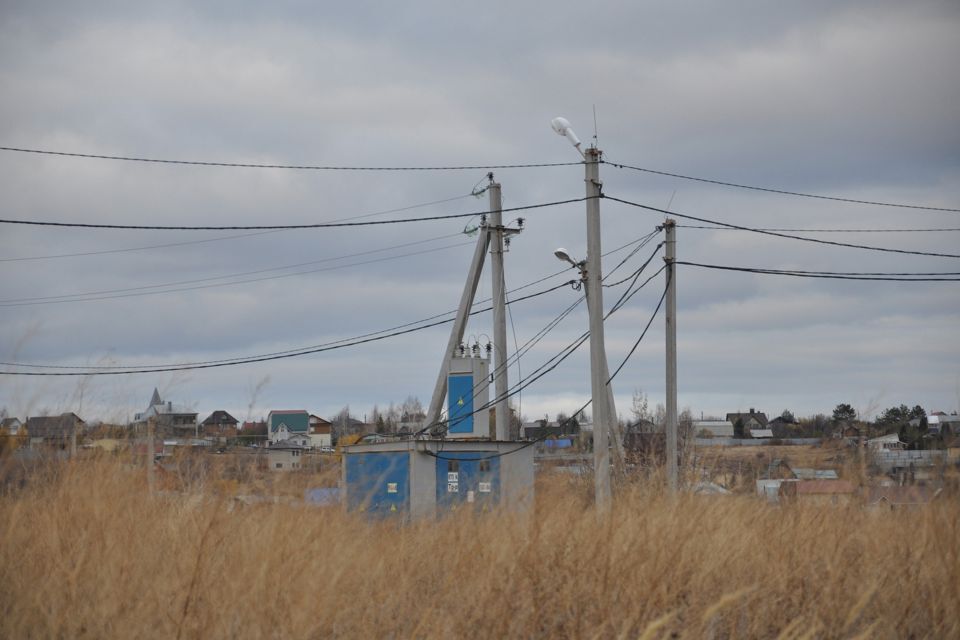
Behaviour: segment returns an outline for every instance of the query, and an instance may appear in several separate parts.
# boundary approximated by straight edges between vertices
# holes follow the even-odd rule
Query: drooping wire
[[[122,253],[175,247],[216,242],[279,233],[284,230],[271,230],[258,232],[213,238],[117,249],[38,256],[32,256],[13,258],[0,258],[0,262],[32,261]],[[458,196],[396,208],[332,220],[330,222],[344,222],[411,210],[450,202],[471,197],[472,193]]]
[[[422,166],[351,166],[276,164],[224,162],[164,159],[144,157],[83,153],[0,146],[0,150],[14,152],[77,158],[158,164],[216,167],[266,169],[325,171],[440,171],[530,168],[573,166],[583,164],[583,162],[500,164],[482,165]]]
[[[637,280],[658,252],[664,243],[660,243],[646,261],[628,277],[616,283],[602,286],[607,287],[613,287],[629,280],[633,280],[630,285],[611,308],[604,316],[604,321],[625,304],[627,300],[643,288],[657,275],[664,270],[665,266],[659,270],[638,287],[634,288]],[[509,366],[515,356],[518,363],[520,356],[529,350],[585,300],[585,295],[578,297],[576,301],[562,312],[512,356],[506,361],[505,366]],[[629,254],[632,256],[662,230],[659,226],[654,232],[614,250],[618,251],[637,242],[641,243]],[[434,427],[446,424],[446,411],[442,410],[439,420]],[[609,273],[604,276],[601,281],[605,280],[611,273],[623,265],[627,260],[623,260]],[[473,394],[474,402],[482,393],[482,389]],[[492,374],[496,375],[502,367],[497,366]],[[521,387],[517,395],[523,395]],[[496,401],[486,404],[491,407]],[[522,376],[518,371],[518,378],[522,380]],[[571,280],[570,285],[577,282]],[[425,427],[423,431],[432,427]]]
[[[649,329],[662,306],[669,284],[668,282],[655,309],[637,340],[616,369],[606,382],[608,386],[620,372],[636,351]],[[498,458],[515,453],[534,445],[548,438],[550,434],[546,433],[514,449],[471,459],[476,460],[482,460]],[[578,410],[573,413],[561,427],[565,426],[583,412],[591,404],[592,398],[583,404]],[[454,459],[426,450],[426,454],[439,459]],[[571,351],[550,369],[551,370],[557,366],[573,352]],[[589,335],[588,331],[585,338],[578,339],[577,347],[581,345]],[[486,410],[488,407],[479,409]]]
[[[677,264],[709,269],[744,272],[767,275],[778,275],[809,278],[851,280],[880,281],[907,282],[943,282],[960,281],[960,272],[904,273],[874,272],[837,272],[773,269],[709,264],[685,261],[676,261]]]
[[[525,378],[520,380],[508,393],[501,397],[499,396],[485,403],[479,408],[473,410],[469,415],[474,415],[493,406],[502,399],[506,399],[518,393],[544,376],[555,369],[559,364],[573,353],[589,338],[590,332],[585,331],[566,347],[542,364]],[[642,289],[657,275],[667,267],[664,266],[652,275],[641,285],[635,286],[637,279],[652,259],[652,255],[641,267],[634,272],[632,283],[614,306],[603,317],[604,322],[618,310],[631,298]],[[428,432],[439,435],[445,432],[449,427],[449,420],[439,420],[435,422],[425,426],[413,435],[418,436]],[[457,415],[456,419],[463,419],[466,415]],[[580,302],[585,298],[581,296],[576,303]],[[474,400],[479,396],[475,392]]]
[[[461,235],[460,232],[382,248],[300,263],[226,275],[141,286],[49,296],[0,300],[0,307],[9,307],[94,301],[152,295],[213,288],[273,280],[401,259],[474,244],[471,242],[450,244],[439,247],[346,264],[299,271],[271,276],[245,279],[223,282],[214,281],[298,268],[311,265],[347,259],[435,241]],[[183,285],[196,285],[203,282],[212,283],[198,286],[180,286]]]
[[[952,227],[948,228],[836,228],[815,228],[811,229],[799,228],[757,228],[758,231],[791,232],[798,233],[908,233],[931,232],[951,232],[960,231],[960,227]],[[695,225],[683,225],[679,224],[675,227],[682,228],[723,231],[740,231],[740,229],[717,226]]]
[[[789,191],[785,190],[741,184],[674,173],[614,162],[607,160],[602,160],[602,162],[620,169],[628,169],[641,172],[692,181],[742,189],[785,195],[807,198],[877,206],[946,212],[960,212],[960,209],[874,201],[837,197]]]
[[[455,313],[458,310],[453,309],[414,321],[344,339],[292,349],[250,356],[193,362],[177,363],[161,365],[114,365],[106,366],[84,365],[47,365],[13,362],[0,362],[0,365],[39,369],[77,369],[90,370],[105,369],[114,370],[137,369],[148,369],[153,366],[165,368],[191,367],[197,365],[208,365],[229,364],[247,359],[271,359],[275,356],[295,356],[337,345],[344,344],[406,329],[437,320]],[[519,286],[505,293],[514,294],[564,274],[568,270],[562,269]],[[605,256],[611,255],[627,248],[641,240],[637,238],[603,254]],[[544,291],[512,300],[508,305],[524,300],[543,295]],[[492,307],[472,310],[470,315],[476,315],[492,309]],[[483,299],[475,302],[471,308],[475,308],[492,300]],[[570,285],[569,281],[552,288],[547,292]],[[430,326],[452,322],[452,317]],[[579,298],[577,304],[583,298]]]
[[[283,359],[335,350],[347,347],[360,345],[410,333],[452,322],[453,317],[387,333],[381,332],[369,336],[348,341],[342,340],[307,349],[242,358],[235,358],[199,363],[189,363],[171,366],[145,366],[137,368],[116,366],[102,367],[87,366],[81,371],[70,371],[42,372],[0,371],[0,375],[33,376],[88,376],[137,374],[215,368]],[[7,366],[39,368],[76,369],[80,367],[51,365],[40,365],[6,362],[0,364]],[[513,303],[535,298],[568,286],[566,282],[545,290],[515,299]],[[488,307],[473,311],[469,315],[475,315],[489,311],[493,308]]]
[[[960,254],[954,254],[918,251],[848,243],[798,236],[777,232],[769,231],[717,221],[641,204],[607,195],[606,199],[630,206],[663,214],[739,230],[760,234],[812,243],[874,251],[901,254],[951,258],[960,258]]]
[[[84,223],[5,219],[0,219],[0,224],[9,224],[67,228],[142,230],[210,231],[215,230],[278,230],[301,229],[342,228],[412,223],[473,217],[490,213],[487,211],[467,213],[373,221],[333,222],[281,225],[234,225],[224,226],[202,225],[195,226],[159,225],[133,225],[94,223]],[[502,212],[523,211],[583,202],[596,196],[582,197],[503,209]]]

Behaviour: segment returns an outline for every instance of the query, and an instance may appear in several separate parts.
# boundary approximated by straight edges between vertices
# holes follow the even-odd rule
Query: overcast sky
[[[587,145],[596,132],[606,160],[712,179],[843,198],[960,208],[960,6],[955,2],[562,2],[536,9],[515,3],[354,3],[254,2],[48,3],[4,1],[0,5],[0,146],[84,153],[243,163],[379,166],[469,165],[576,162],[577,152],[549,129],[550,118],[564,115]],[[0,354],[5,362],[76,366],[155,365],[258,355],[340,340],[429,317],[456,308],[475,240],[459,233],[473,221],[457,220],[273,233],[91,230],[1,225],[0,247]],[[900,402],[950,412],[960,406],[960,284],[821,280],[686,268],[678,273],[679,401],[698,415],[741,410],[828,414],[838,402],[851,403],[865,418]],[[487,199],[468,197],[486,171],[332,172],[145,164],[0,151],[2,218],[147,225],[239,225],[315,223],[448,200],[367,220],[466,213],[486,209]],[[0,406],[19,416],[73,410],[86,419],[126,420],[145,407],[153,390],[202,414],[224,408],[241,420],[292,407],[330,416],[347,404],[358,417],[414,394],[428,404],[449,330],[447,325],[356,347],[290,359],[184,372],[77,378],[1,376]],[[602,165],[605,194],[685,214],[754,227],[907,229],[960,228],[960,213],[853,204],[734,189]],[[748,233],[679,228],[677,249],[680,260],[747,267],[853,272],[959,272],[960,260],[836,247]],[[584,204],[577,203],[525,212],[526,226],[506,257],[509,290],[562,270],[552,251],[561,245],[580,258],[585,252]],[[583,196],[582,166],[495,170],[508,208]],[[575,409],[590,396],[587,346],[518,398],[528,419]],[[662,314],[614,383],[618,412],[629,417],[631,394],[641,388],[655,405],[665,397]],[[607,322],[609,367],[617,367],[649,318],[664,287],[660,275]],[[960,254],[960,231],[796,234],[836,241],[929,252]],[[525,342],[581,294],[566,288],[512,306],[509,352]],[[604,250],[614,249],[653,231],[664,216],[604,200],[602,208]],[[584,304],[520,360],[519,374],[531,372],[587,328]],[[467,334],[492,335],[490,313],[472,318]],[[651,244],[632,257],[615,277],[630,275],[652,251]],[[536,293],[574,276],[568,271],[522,291]],[[629,248],[604,259],[607,271],[629,254]],[[604,291],[608,309],[624,286]],[[477,297],[491,295],[488,269]],[[81,302],[57,297],[92,292]]]

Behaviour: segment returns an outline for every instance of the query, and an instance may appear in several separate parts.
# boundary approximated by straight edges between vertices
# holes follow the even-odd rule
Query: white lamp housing
[[[572,128],[568,120],[562,117],[557,117],[551,120],[551,126],[555,132],[559,135],[565,136],[578,151],[583,155],[581,148],[580,150],[581,143]]]
[[[559,248],[555,250],[554,255],[559,259],[567,262],[574,266],[577,266],[577,262],[573,260],[564,248]]]

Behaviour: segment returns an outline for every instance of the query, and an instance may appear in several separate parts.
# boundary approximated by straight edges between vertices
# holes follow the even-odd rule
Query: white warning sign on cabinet
[[[478,488],[480,493],[491,493],[491,482],[480,482]]]
[[[473,503],[475,499],[475,496],[474,491],[471,490],[467,492],[467,502],[469,503]]]
[[[387,493],[389,493],[393,494],[398,493],[398,483],[387,483]]]
[[[448,490],[447,488],[448,493],[458,493],[459,491],[459,487],[458,482],[448,482]]]
[[[448,483],[457,483],[458,481],[458,472],[448,472]]]

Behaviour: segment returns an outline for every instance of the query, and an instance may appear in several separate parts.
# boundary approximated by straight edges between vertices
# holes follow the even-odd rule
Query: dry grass
[[[870,513],[855,509],[771,508],[751,498],[668,497],[643,485],[622,491],[613,510],[601,517],[588,506],[588,488],[549,478],[540,484],[535,516],[527,519],[502,512],[477,518],[465,512],[438,522],[372,523],[336,510],[275,504],[238,508],[207,484],[149,499],[142,471],[110,460],[64,464],[48,476],[0,498],[0,637],[184,638],[441,637],[641,637],[742,638],[960,637],[960,505],[949,499],[916,513]]]

